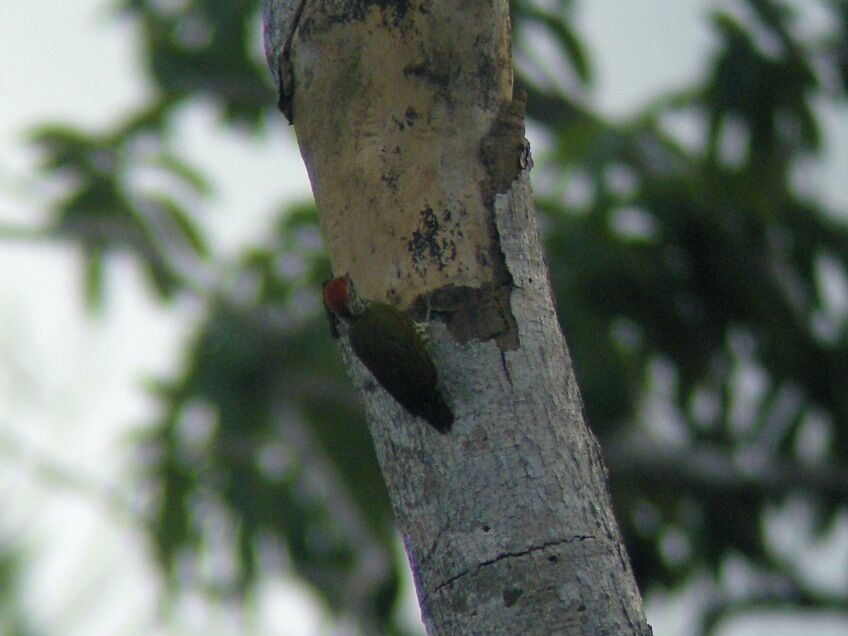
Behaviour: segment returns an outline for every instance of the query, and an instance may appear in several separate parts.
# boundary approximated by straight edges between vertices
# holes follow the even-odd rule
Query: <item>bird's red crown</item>
[[[323,289],[323,296],[326,307],[331,311],[340,316],[350,316],[351,312],[350,303],[349,286],[347,277],[342,276],[334,278],[327,282]]]

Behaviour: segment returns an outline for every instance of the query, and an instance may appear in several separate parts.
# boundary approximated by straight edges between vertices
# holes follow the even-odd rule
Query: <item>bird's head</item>
[[[365,308],[365,303],[361,300],[357,296],[351,279],[347,276],[341,276],[332,279],[325,283],[323,290],[323,298],[326,308],[342,319],[349,320],[362,313]]]

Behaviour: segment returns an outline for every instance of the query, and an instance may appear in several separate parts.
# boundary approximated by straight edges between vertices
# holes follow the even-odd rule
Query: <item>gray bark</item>
[[[325,0],[265,1],[266,50],[284,114],[293,121],[311,180],[334,273],[351,276],[361,297],[395,304],[425,322],[441,387],[457,418],[452,431],[444,436],[409,414],[384,391],[352,353],[342,333],[341,349],[352,378],[363,396],[375,444],[413,572],[424,621],[429,635],[496,634],[651,634],[610,504],[605,469],[598,444],[586,424],[567,349],[558,325],[538,235],[529,184],[530,156],[523,134],[523,103],[513,96],[507,0]]]

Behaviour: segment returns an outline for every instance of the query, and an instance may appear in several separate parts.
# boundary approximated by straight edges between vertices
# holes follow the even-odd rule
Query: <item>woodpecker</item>
[[[412,319],[397,308],[386,303],[363,300],[357,297],[351,280],[346,276],[331,279],[325,284],[323,292],[325,306],[331,314],[348,325],[349,342],[355,354],[392,397],[411,414],[423,418],[441,433],[449,432],[455,417],[439,391],[436,368],[427,350],[426,339]]]

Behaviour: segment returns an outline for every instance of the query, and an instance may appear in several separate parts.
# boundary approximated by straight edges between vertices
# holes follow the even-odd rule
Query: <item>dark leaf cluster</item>
[[[711,16],[717,44],[701,83],[662,97],[630,121],[613,123],[581,106],[568,92],[534,80],[538,73],[525,74],[529,114],[552,136],[548,155],[537,162],[557,177],[535,189],[546,228],[546,250],[563,323],[591,423],[607,453],[616,511],[624,527],[635,569],[643,585],[676,585],[707,569],[719,577],[729,559],[742,557],[761,575],[763,588],[779,584],[792,592],[780,595],[782,605],[805,605],[817,596],[767,544],[764,513],[797,496],[803,496],[815,512],[820,537],[844,511],[848,494],[848,393],[848,335],[845,311],[832,308],[829,293],[845,293],[848,258],[848,211],[831,209],[801,180],[804,162],[819,157],[822,150],[821,102],[844,105],[845,11],[832,4],[833,36],[816,42],[799,38],[796,17],[783,3],[750,0],[750,24],[722,12]],[[675,117],[699,124],[701,139],[680,139],[668,131]],[[752,604],[726,603],[730,611],[749,609],[774,597],[752,588]],[[848,595],[820,596],[820,607],[848,608]],[[709,625],[715,625],[725,601],[717,590]],[[586,78],[584,54],[573,59],[577,77]],[[752,396],[748,379],[759,380]]]

